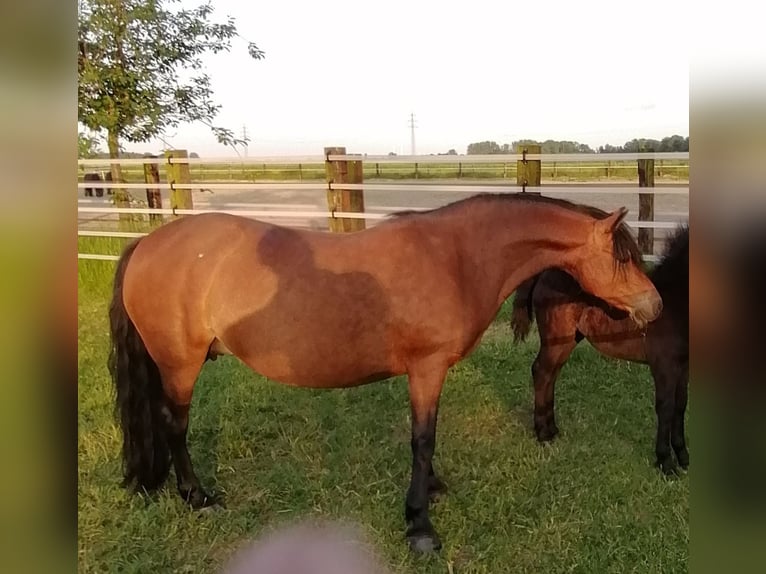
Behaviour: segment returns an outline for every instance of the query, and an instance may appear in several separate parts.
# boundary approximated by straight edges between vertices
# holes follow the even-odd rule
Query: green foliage
[[[541,153],[549,154],[550,153],[596,153],[589,145],[574,141],[560,140],[549,140],[542,142],[531,140],[524,140],[514,141],[512,145],[512,149],[516,150],[521,146],[531,144],[541,145]]]
[[[596,153],[590,146],[575,141],[559,140],[547,140],[542,142],[530,139],[521,139],[510,144],[499,144],[494,141],[485,141],[468,144],[467,153],[471,155],[512,154],[521,146],[533,144],[541,146],[541,153],[547,154],[564,153]],[[659,140],[640,138],[635,138],[627,142],[622,146],[616,146],[609,144],[599,146],[598,153],[658,152],[689,152],[689,136],[672,135]]]
[[[97,158],[100,152],[98,147],[100,141],[98,137],[89,136],[82,133],[83,132],[78,132],[78,158],[83,159]]]
[[[220,143],[231,145],[244,142],[234,137],[234,131],[212,124],[221,106],[214,104],[209,75],[203,71],[201,56],[206,53],[216,53],[230,50],[232,39],[238,36],[233,18],[229,18],[223,23],[211,22],[212,6],[208,2],[194,9],[175,8],[179,0],[79,0],[78,29],[78,122],[96,132],[106,131],[110,156],[117,157],[119,150],[119,141],[142,142],[161,135],[165,130],[183,123],[199,121],[210,127]],[[250,42],[248,50],[253,59],[261,59],[265,54]]]
[[[599,153],[626,153],[649,152],[689,152],[689,136],[685,137],[678,135],[671,135],[660,140],[641,138],[635,138],[627,142],[622,146],[616,146],[608,144],[599,147]]]
[[[542,153],[595,153],[593,149],[586,144],[582,144],[578,142],[567,141],[547,140],[543,142],[530,139],[522,139],[509,144],[503,144],[501,145],[494,141],[486,141],[469,144],[467,148],[467,154],[472,155],[511,154],[521,146],[533,144],[541,146]]]
[[[467,148],[467,155],[482,155],[499,154],[504,153],[503,148],[494,141],[485,141],[468,144]]]

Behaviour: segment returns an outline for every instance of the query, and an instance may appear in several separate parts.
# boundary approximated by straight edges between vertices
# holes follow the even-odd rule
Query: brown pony
[[[648,275],[663,299],[663,310],[658,319],[644,326],[638,325],[623,312],[615,309],[585,289],[570,275],[558,269],[548,270],[524,282],[516,292],[511,320],[516,340],[524,340],[536,315],[540,337],[540,349],[532,368],[535,393],[534,426],[538,441],[551,441],[558,432],[554,412],[554,386],[560,371],[577,344],[585,337],[599,352],[611,357],[649,365],[655,384],[657,426],[656,443],[657,465],[666,473],[673,473],[676,467],[671,454],[671,443],[680,467],[688,468],[689,456],[685,441],[684,420],[688,394],[689,344],[689,238],[688,227],[682,226],[669,238],[663,258]],[[637,249],[630,254],[634,263],[639,266],[642,257]],[[592,207],[593,214],[602,219],[609,215]],[[617,233],[623,235],[631,234],[627,227],[621,226]]]
[[[259,374],[282,383],[300,387],[347,388],[407,373],[412,415],[412,472],[405,508],[409,544],[420,552],[441,546],[428,515],[429,493],[444,487],[432,468],[439,397],[448,369],[472,352],[504,301],[524,280],[554,266],[567,270],[592,292],[644,323],[657,317],[663,303],[641,268],[628,255],[633,239],[613,232],[628,212],[623,208],[600,221],[569,202],[520,194],[475,196],[429,212],[403,215],[363,231],[346,234],[296,230],[225,214],[203,214],[171,221],[126,248],[117,266],[110,316],[113,351],[110,358],[122,428],[125,484],[152,491],[163,484],[173,463],[180,495],[195,508],[214,504],[197,479],[187,449],[186,436],[193,388],[205,360],[232,353]]]

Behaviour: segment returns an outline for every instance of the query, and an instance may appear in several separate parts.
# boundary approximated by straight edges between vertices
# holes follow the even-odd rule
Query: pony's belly
[[[588,340],[599,352],[610,357],[640,363],[646,363],[645,338],[639,334],[634,334],[633,338],[627,339],[617,342],[611,342],[599,341],[599,335],[594,336],[595,341],[590,338]]]
[[[304,357],[282,352],[271,352],[258,355],[246,355],[239,358],[254,371],[271,380],[291,386],[314,388],[344,388],[358,386],[386,379],[399,374],[392,366],[383,364],[378,361],[343,361],[333,360],[323,361],[318,357]]]

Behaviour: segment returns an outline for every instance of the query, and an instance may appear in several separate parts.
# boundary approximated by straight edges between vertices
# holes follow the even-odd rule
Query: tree
[[[121,141],[144,142],[162,134],[164,130],[182,123],[199,121],[210,127],[220,143],[233,146],[244,141],[235,138],[234,131],[212,124],[221,106],[214,104],[210,78],[202,69],[201,56],[206,53],[216,53],[230,49],[232,39],[239,36],[232,17],[222,24],[211,22],[212,7],[209,2],[193,9],[168,9],[169,4],[177,5],[179,0],[78,0],[78,70],[78,121],[92,131],[105,134],[110,158],[119,157]],[[252,42],[247,45],[251,57],[259,61],[265,54]],[[120,180],[119,164],[113,164],[111,173],[116,182]]]
[[[589,146],[575,141],[559,140],[547,140],[543,142],[539,142],[535,140],[526,139],[513,142],[512,147],[518,149],[525,145],[541,145],[541,153],[546,154],[569,153],[595,153],[593,149]]]
[[[616,146],[609,144],[599,146],[599,153],[625,153],[648,152],[689,152],[689,137],[683,137],[679,135],[674,135],[665,137],[660,141],[653,139],[639,138],[635,138],[627,142],[622,146]]]
[[[472,155],[481,155],[498,154],[502,152],[501,147],[494,141],[486,141],[482,142],[472,143],[467,146],[467,154]]]
[[[84,159],[95,158],[100,153],[98,148],[99,140],[97,137],[88,136],[78,131],[78,158]]]
[[[673,135],[662,139],[659,147],[659,151],[664,152],[680,152],[689,151],[689,142],[688,137],[685,138],[679,135]]]

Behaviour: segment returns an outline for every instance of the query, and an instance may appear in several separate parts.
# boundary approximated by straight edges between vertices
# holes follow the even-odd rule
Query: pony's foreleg
[[[206,507],[218,503],[216,499],[205,492],[196,476],[187,447],[187,434],[189,419],[189,413],[193,388],[200,370],[199,366],[180,369],[160,369],[165,398],[165,407],[163,411],[166,418],[168,444],[171,454],[177,480],[178,491],[182,498],[195,509]]]
[[[406,535],[412,549],[418,552],[429,552],[441,548],[441,542],[430,521],[428,512],[429,500],[429,486],[435,485],[436,478],[433,472],[432,460],[436,442],[436,428],[439,398],[448,367],[446,363],[435,360],[416,364],[408,372],[412,417],[411,445],[412,449],[412,470],[410,486],[406,497],[405,518],[408,526]]]
[[[671,430],[675,408],[675,398],[677,374],[668,360],[649,362],[655,385],[655,408],[657,420],[657,429],[655,446],[656,462],[664,474],[673,474],[676,470],[676,466],[672,456],[670,443],[671,439]]]
[[[555,421],[554,397],[555,383],[562,368],[577,343],[574,335],[553,341],[544,340],[544,334],[541,330],[541,348],[532,366],[532,374],[534,385],[534,427],[538,441],[543,442],[552,441],[559,431]]]
[[[671,431],[671,444],[676,455],[678,463],[683,469],[687,469],[689,465],[689,453],[686,445],[685,430],[685,414],[688,401],[688,364],[683,373],[678,379],[676,383],[675,396],[675,408],[673,421]]]
[[[436,501],[440,495],[446,493],[447,487],[445,483],[436,475],[432,463],[429,468],[428,483],[428,493],[430,501]]]

